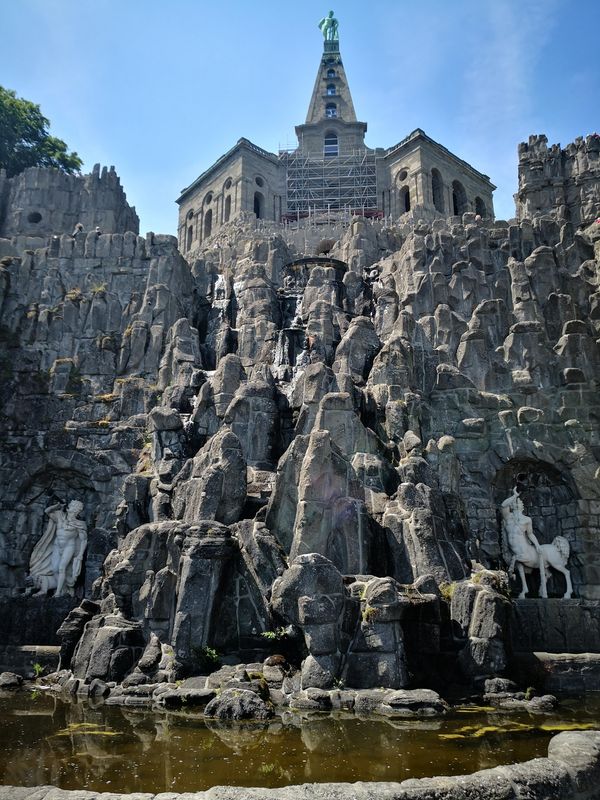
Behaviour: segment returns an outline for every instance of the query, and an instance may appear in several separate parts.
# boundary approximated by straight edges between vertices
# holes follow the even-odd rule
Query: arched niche
[[[523,458],[514,458],[497,471],[493,484],[494,501],[498,517],[498,529],[500,540],[502,534],[501,525],[500,504],[517,488],[524,505],[525,514],[531,518],[534,533],[541,545],[551,543],[556,535],[563,536],[569,541],[571,552],[567,566],[571,572],[574,588],[582,584],[581,567],[577,553],[578,503],[579,495],[569,474],[548,463],[533,459]],[[562,597],[565,590],[564,578],[553,570],[548,577],[548,597]],[[530,595],[536,596],[539,585],[539,574],[534,572],[528,582],[532,588]]]
[[[5,582],[6,577],[14,588],[21,589],[25,588],[25,579],[29,571],[29,561],[34,547],[45,531],[48,519],[44,512],[50,506],[58,502],[65,504],[72,500],[79,500],[84,506],[80,518],[85,520],[88,531],[88,543],[81,573],[76,585],[76,596],[82,596],[84,583],[88,587],[86,568],[89,557],[93,552],[95,559],[98,542],[92,532],[95,526],[98,503],[98,496],[90,476],[74,469],[60,469],[49,465],[36,471],[27,482],[20,487],[16,500],[11,511],[5,513],[4,529],[10,528],[10,535],[6,537],[5,545],[8,552],[11,568],[8,575],[2,576],[0,593],[6,589]],[[116,542],[109,542],[104,548],[104,542],[99,542],[102,553],[99,564]],[[6,519],[7,514],[11,516],[10,520]]]

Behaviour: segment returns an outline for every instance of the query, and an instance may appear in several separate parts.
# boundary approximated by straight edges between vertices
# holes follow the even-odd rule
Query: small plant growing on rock
[[[442,582],[439,586],[440,592],[443,599],[449,603],[451,602],[456,587],[456,583],[450,583]]]
[[[287,638],[287,633],[286,629],[282,625],[275,630],[270,630],[262,632],[260,635],[264,638],[271,641],[280,640]]]
[[[80,287],[74,287],[68,291],[65,296],[65,299],[74,302],[80,302],[83,298],[83,292]]]
[[[38,662],[34,662],[33,664],[32,662],[32,669],[36,680],[40,678],[44,674],[45,670],[44,666]]]
[[[210,673],[217,670],[220,664],[220,657],[218,653],[215,649],[208,646],[202,647],[193,647],[192,650],[193,655],[202,674],[203,673],[207,672]]]
[[[378,609],[367,604],[362,612],[362,622],[369,624],[375,621],[379,613]]]

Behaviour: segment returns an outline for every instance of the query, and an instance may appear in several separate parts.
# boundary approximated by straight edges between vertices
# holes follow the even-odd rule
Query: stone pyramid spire
[[[330,10],[329,16],[324,18],[319,25],[324,37],[324,50],[318,70],[305,124],[313,124],[328,119],[339,119],[345,122],[356,122],[357,120],[348,84],[341,57],[339,45],[338,24]]]

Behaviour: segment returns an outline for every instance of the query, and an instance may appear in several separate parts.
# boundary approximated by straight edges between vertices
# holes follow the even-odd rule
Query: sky
[[[51,133],[61,138],[84,159],[84,173],[96,163],[115,166],[128,197],[139,213],[141,232],[177,233],[177,195],[243,135],[269,151],[295,146],[294,126],[304,121],[322,51],[318,22],[332,7],[340,24],[340,47],[358,119],[369,123],[365,142],[372,147],[390,147],[417,127],[488,176],[499,187],[494,194],[497,218],[512,218],[517,180],[517,145],[534,133],[545,133],[550,143],[560,142],[563,146],[580,136],[600,130],[600,62],[597,38],[600,27],[600,0],[395,0],[343,0],[332,6],[313,0],[299,2],[169,0],[0,0],[0,30],[4,31],[0,84],[39,105],[51,122]]]

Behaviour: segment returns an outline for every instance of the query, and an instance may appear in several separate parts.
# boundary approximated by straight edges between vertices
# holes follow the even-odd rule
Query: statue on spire
[[[334,12],[330,11],[328,16],[321,20],[318,26],[322,33],[326,42],[335,42],[339,41],[339,34],[338,30],[339,26],[338,20],[334,16]]]

